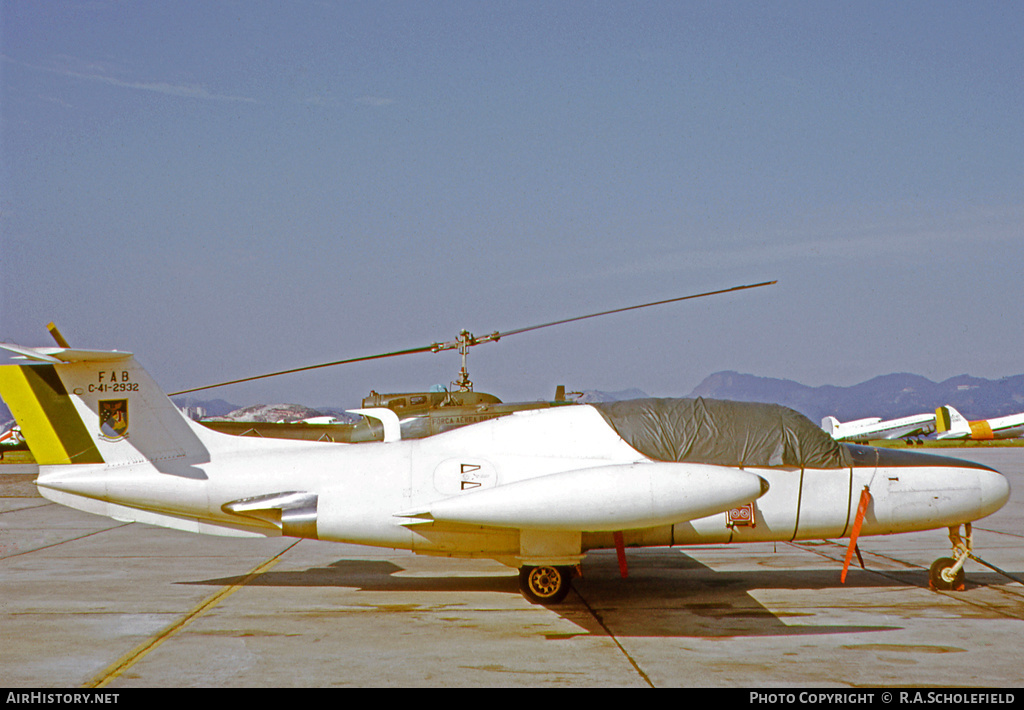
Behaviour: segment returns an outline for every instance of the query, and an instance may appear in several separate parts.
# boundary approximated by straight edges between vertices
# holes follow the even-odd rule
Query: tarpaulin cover
[[[782,405],[705,399],[666,399],[651,398],[593,404],[618,434],[631,446],[649,458],[657,460],[701,463],[730,466],[786,466],[823,469],[849,467],[852,460],[848,451],[803,415]]]

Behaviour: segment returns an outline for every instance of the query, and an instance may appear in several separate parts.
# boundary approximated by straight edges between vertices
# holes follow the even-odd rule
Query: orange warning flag
[[[856,544],[871,497],[868,486],[865,486],[862,492],[852,531],[851,531],[849,544],[845,559],[841,576],[841,583],[845,583],[847,572],[853,555],[856,548]]]

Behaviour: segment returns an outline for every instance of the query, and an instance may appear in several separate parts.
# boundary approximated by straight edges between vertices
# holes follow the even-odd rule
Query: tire
[[[943,572],[950,569],[956,564],[956,560],[949,558],[940,558],[933,563],[929,571],[929,581],[932,589],[943,591],[962,591],[965,587],[965,574],[963,568],[960,568],[952,581],[947,581],[943,576]]]
[[[564,600],[570,590],[573,573],[573,567],[557,566],[539,566],[535,567],[525,566],[520,568],[519,579],[519,584],[521,592],[530,602],[543,605],[559,603]]]

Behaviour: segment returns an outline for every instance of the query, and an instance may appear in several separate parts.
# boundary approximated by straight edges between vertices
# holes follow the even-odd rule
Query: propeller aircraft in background
[[[951,406],[945,405],[936,409],[935,413],[938,431],[936,439],[993,440],[1017,438],[1024,436],[1024,413],[1020,413],[1002,417],[969,421]]]
[[[910,443],[917,437],[925,436],[935,431],[936,414],[928,413],[884,421],[879,417],[862,419],[843,423],[829,415],[822,420],[821,428],[836,440],[863,443],[873,440],[888,440],[903,439]]]

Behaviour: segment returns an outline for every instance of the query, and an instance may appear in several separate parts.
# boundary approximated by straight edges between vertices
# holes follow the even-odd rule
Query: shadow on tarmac
[[[765,569],[717,572],[676,549],[650,550],[629,557],[629,578],[621,579],[614,552],[599,551],[588,554],[583,566],[583,576],[574,580],[574,592],[562,603],[549,608],[581,628],[585,634],[639,637],[684,637],[713,638],[813,635],[897,630],[904,627],[897,622],[919,606],[904,599],[898,609],[888,609],[891,599],[874,606],[861,595],[856,601],[852,613],[874,620],[883,617],[896,623],[857,625],[814,624],[817,608],[833,608],[825,594],[870,589],[928,588],[927,570],[888,571],[883,575],[852,572],[845,585],[840,585],[838,569],[812,570]],[[269,571],[250,578],[246,585],[252,587],[354,588],[362,592],[475,594],[480,592],[519,595],[516,575],[438,576],[405,576],[403,567],[388,560],[340,560],[327,566],[291,571]],[[785,590],[801,596],[800,608],[808,611],[776,613],[768,610],[750,593],[754,590]],[[242,576],[184,582],[180,584],[224,586],[245,582]],[[972,581],[997,584],[1003,580],[999,575],[973,574]],[[921,614],[934,613],[934,603],[920,604]],[[424,600],[423,608],[429,608],[437,600]],[[837,605],[851,602],[845,597]]]

